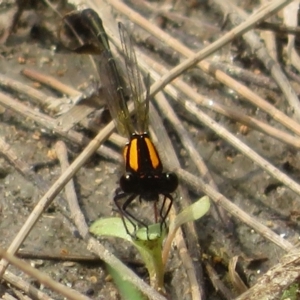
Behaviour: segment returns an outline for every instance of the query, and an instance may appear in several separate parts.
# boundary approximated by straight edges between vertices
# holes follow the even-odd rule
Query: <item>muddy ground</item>
[[[179,107],[171,101],[185,128],[189,133],[197,150],[202,156],[218,186],[220,192],[241,208],[293,244],[297,244],[299,225],[297,214],[300,210],[299,197],[209,130],[198,123]],[[91,64],[88,56],[75,54],[61,46],[55,34],[55,27],[61,20],[46,4],[33,5],[30,10],[26,8],[21,23],[0,48],[0,71],[1,75],[24,83],[54,97],[63,96],[44,85],[39,85],[21,74],[23,68],[29,68],[57,78],[62,82],[76,89],[94,85],[96,76],[91,70]],[[104,266],[100,261],[84,262],[70,262],[40,258],[41,255],[72,255],[93,258],[69,221],[59,210],[57,205],[53,204],[47,209],[23,244],[21,251],[38,259],[27,259],[30,263],[56,280],[70,286],[94,299],[119,299],[119,295]],[[239,221],[233,218],[234,230],[224,230],[224,226],[208,215],[195,224],[203,254],[198,255],[209,260],[216,269],[221,279],[231,288],[227,275],[228,260],[235,255],[241,256],[245,282],[249,286],[255,285],[256,280],[280,259],[285,252]],[[32,166],[34,171],[50,186],[60,175],[60,166],[51,154],[55,144],[60,138],[28,118],[23,117],[12,109],[0,108],[0,135],[17,155],[19,159]],[[4,248],[8,247],[41,196],[38,186],[19,173],[4,157],[0,157],[0,245]],[[74,178],[80,205],[89,223],[100,217],[113,215],[115,208],[112,200],[122,169],[118,163],[95,154]],[[299,180],[299,155],[296,149],[249,128],[243,131],[241,125],[211,111],[204,109],[207,113],[258,153],[295,180]],[[202,94],[265,122],[277,128],[282,128],[265,113],[240,99],[237,94],[206,75],[196,74],[190,71],[186,77],[189,83]],[[220,36],[222,17],[204,5],[189,7],[182,4],[176,11],[183,7],[187,16],[199,19],[200,14],[206,27],[211,29],[211,35],[198,37],[192,26],[183,29],[172,23],[166,24],[165,30],[183,39],[185,44],[196,50]],[[167,268],[166,285],[171,299],[190,299],[189,286],[175,246]],[[238,41],[219,53],[220,60],[224,52],[230,55],[236,65],[258,73],[264,73],[264,68],[239,40]],[[145,269],[139,265],[140,259],[134,249],[124,243],[111,239],[104,241],[104,245],[138,273],[141,278],[147,280]],[[288,111],[280,91],[259,87],[248,82],[247,86],[283,111]],[[166,126],[183,168],[193,173],[197,172],[193,163],[187,155],[171,126],[165,121]],[[27,97],[1,85],[1,91],[42,112],[49,113],[46,108],[40,107]],[[208,300],[224,299],[213,287],[204,271],[205,286]],[[66,140],[71,161],[84,149]],[[138,46],[161,62],[162,57],[147,48],[140,42]],[[76,130],[90,137],[95,135],[78,125]],[[38,18],[35,24],[25,23],[27,16]],[[62,14],[71,8],[67,5],[57,5]],[[3,284],[1,292],[14,293],[9,286]],[[137,7],[143,14],[154,17],[149,10]],[[200,195],[190,193],[191,200],[198,199]],[[63,297],[49,292],[55,300]],[[135,208],[138,212],[141,206],[137,203]],[[152,208],[142,204],[151,213]],[[257,260],[255,264],[248,264],[252,260]],[[10,267],[18,275],[22,273]],[[176,203],[181,196],[176,195]],[[121,149],[114,149],[119,154]]]

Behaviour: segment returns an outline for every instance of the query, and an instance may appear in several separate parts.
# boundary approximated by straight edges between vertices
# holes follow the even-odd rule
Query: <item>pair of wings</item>
[[[109,47],[102,52],[101,56],[101,60],[99,69],[103,95],[106,99],[107,105],[114,120],[119,133],[129,138],[134,132],[139,133],[145,133],[148,129],[149,97],[149,79],[145,88],[138,66],[136,55],[134,50],[132,38],[122,23],[119,23],[119,31],[124,59],[126,68],[126,81],[129,87],[130,97],[134,104],[135,109],[134,118],[132,119],[130,115],[126,101],[126,96],[123,88],[122,83],[116,64]]]

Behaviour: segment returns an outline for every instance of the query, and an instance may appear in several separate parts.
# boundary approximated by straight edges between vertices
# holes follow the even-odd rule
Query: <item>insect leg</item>
[[[164,194],[164,198],[160,211],[161,223],[160,221],[161,230],[162,232],[162,226],[165,225],[166,227],[166,222],[165,222],[168,215],[171,209],[173,202],[173,198],[170,194],[166,194],[165,196]],[[164,212],[164,208],[166,204],[166,200],[169,199],[169,204],[167,208],[165,214]]]
[[[125,218],[133,225],[134,229],[135,232],[136,230],[136,224],[131,220],[132,216],[126,211],[126,207],[135,199],[137,195],[133,194],[123,203],[123,204],[119,201],[122,200],[128,195],[125,193],[118,193],[118,191],[115,192],[119,194],[116,194],[114,198],[115,199],[113,199],[120,213],[125,229],[128,234],[132,236],[132,235],[129,231],[124,218]]]

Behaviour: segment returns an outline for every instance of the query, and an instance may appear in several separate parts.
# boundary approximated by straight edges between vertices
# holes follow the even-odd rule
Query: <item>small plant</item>
[[[299,284],[297,283],[293,283],[286,289],[284,291],[280,299],[281,300],[295,300],[299,299]]]
[[[108,236],[121,238],[133,244],[139,252],[148,271],[150,280],[150,285],[160,292],[164,293],[164,279],[165,265],[167,261],[171,247],[171,244],[178,229],[181,225],[188,222],[197,220],[207,213],[210,207],[209,197],[205,196],[186,208],[178,214],[174,220],[169,223],[168,230],[163,227],[163,231],[159,223],[151,225],[147,228],[143,227],[139,228],[135,231],[135,237],[133,237],[126,232],[122,219],[117,217],[111,218],[104,218],[96,220],[90,227],[90,232],[98,237]],[[134,232],[134,227],[129,221],[126,224],[130,232]],[[119,283],[121,277],[119,273],[117,281]],[[130,298],[124,296],[125,300]],[[113,270],[114,274],[118,270]],[[119,290],[124,290],[121,286]],[[140,300],[144,298],[136,298]]]

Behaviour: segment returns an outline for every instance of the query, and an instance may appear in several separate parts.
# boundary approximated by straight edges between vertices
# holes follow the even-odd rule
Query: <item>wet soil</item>
[[[186,129],[190,134],[196,148],[203,157],[221,192],[234,203],[290,242],[295,243],[299,240],[299,225],[297,214],[300,210],[299,197],[265,172],[243,155],[193,119],[178,106],[173,104]],[[75,54],[61,47],[58,40],[51,36],[51,29],[59,19],[47,6],[39,6],[37,11],[25,11],[40,19],[33,29],[32,24],[23,30],[17,29],[0,48],[0,74],[38,88],[46,94],[56,97],[63,95],[42,85],[38,85],[22,75],[21,71],[26,67],[57,78],[64,83],[78,89],[83,86],[93,86],[96,76],[92,70],[88,56]],[[213,263],[221,279],[228,285],[227,268],[228,260],[235,255],[241,256],[243,261],[244,279],[249,286],[253,285],[260,276],[276,263],[283,254],[282,250],[239,221],[233,219],[233,231],[224,230],[224,226],[208,215],[196,223],[199,241],[206,258]],[[50,185],[60,176],[60,166],[56,161],[52,162],[51,151],[59,138],[46,129],[8,109],[0,108],[0,135],[21,160],[32,166],[40,165],[34,171]],[[7,248],[42,195],[35,183],[23,176],[8,163],[4,157],[0,157],[0,246]],[[79,203],[89,223],[98,218],[114,214],[115,207],[112,200],[122,169],[118,163],[95,154],[74,178]],[[22,246],[22,250],[38,257],[42,255],[68,255],[85,256],[89,255],[85,245],[68,219],[59,210],[54,203],[44,213]],[[78,263],[47,259],[27,259],[38,269],[50,275],[54,279],[67,285],[95,299],[119,299],[118,293],[108,275],[104,266],[100,261]],[[246,133],[241,132],[241,125],[206,109],[207,113],[263,157],[297,181],[299,177],[299,154],[295,149],[254,130],[248,129]],[[237,94],[210,78],[202,74],[200,78],[186,78],[200,93],[279,128],[281,127],[265,113],[241,100]],[[178,253],[175,248],[167,268],[166,283],[172,299],[190,299],[189,288]],[[128,245],[115,240],[109,239],[104,241],[105,246],[135,270],[143,279],[148,280],[144,268],[135,266],[141,261],[134,249]],[[165,123],[183,167],[193,173],[197,172],[171,127]],[[278,109],[286,110],[285,103],[281,96],[270,91],[248,83],[252,89],[262,96],[273,100]],[[194,36],[192,29],[187,36],[179,28],[170,27],[165,30],[171,32],[177,30],[178,36],[184,38],[187,45],[192,41],[194,48],[203,47],[210,39],[204,41]],[[213,33],[218,37],[220,18],[213,13],[205,15],[205,21],[214,29]],[[0,90],[28,105],[38,107],[30,99],[4,87]],[[258,70],[260,66],[253,56],[246,60],[236,63],[250,70]],[[223,299],[220,295],[214,290],[206,274],[207,300]],[[71,161],[77,156],[82,148],[67,141]],[[191,17],[201,14],[201,7],[189,11]],[[229,52],[238,55],[237,44],[232,44]],[[91,136],[94,135],[77,126],[77,130]],[[190,193],[191,199],[196,200],[201,196]],[[49,292],[55,300],[63,297]],[[137,203],[134,210],[139,211],[142,207]],[[144,202],[142,209],[151,210]],[[157,53],[152,53],[158,60],[162,60]],[[248,265],[251,260],[257,260],[255,264]],[[44,108],[39,106],[39,110],[44,112]]]

